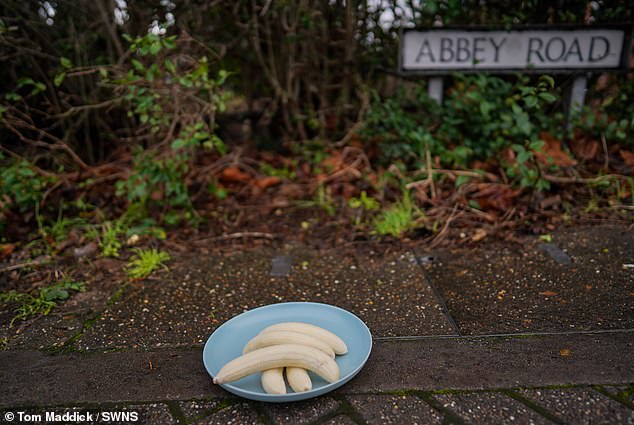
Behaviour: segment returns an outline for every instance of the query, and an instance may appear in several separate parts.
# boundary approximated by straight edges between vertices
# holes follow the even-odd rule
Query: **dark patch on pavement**
[[[272,262],[270,275],[276,277],[285,277],[289,275],[291,271],[292,263],[292,258],[289,256],[277,256],[272,259]]]

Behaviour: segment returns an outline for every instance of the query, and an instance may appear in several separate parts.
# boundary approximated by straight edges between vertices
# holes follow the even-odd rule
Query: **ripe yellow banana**
[[[243,354],[268,346],[284,344],[295,344],[311,346],[320,350],[327,354],[332,358],[335,358],[335,353],[329,344],[319,338],[305,333],[290,331],[269,331],[258,335],[249,341],[245,346],[243,350]]]
[[[266,393],[271,394],[286,394],[286,387],[283,375],[284,368],[280,367],[262,371],[261,378],[261,382],[262,386]]]
[[[294,367],[286,367],[286,377],[291,388],[296,392],[301,392],[310,391],[312,388],[312,382],[310,377],[306,369]]]
[[[307,369],[315,373],[327,381],[332,383],[338,380],[340,374],[338,365],[332,358],[320,350],[313,347],[296,344],[283,344],[261,348],[242,355],[232,360],[223,366],[213,380],[216,385],[235,381],[257,372],[274,368],[291,366]]]
[[[322,340],[332,347],[335,353],[339,355],[347,353],[348,349],[344,341],[332,332],[318,326],[301,322],[285,322],[272,325],[264,329],[261,333],[262,334],[274,331],[289,331],[298,332],[314,336]]]

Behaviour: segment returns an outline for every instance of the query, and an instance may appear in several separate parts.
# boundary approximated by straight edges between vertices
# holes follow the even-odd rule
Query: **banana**
[[[306,369],[294,367],[286,367],[286,377],[289,384],[293,391],[297,392],[301,392],[310,391],[312,388],[312,382],[310,377]]]
[[[213,380],[216,385],[235,381],[256,372],[281,367],[298,367],[310,370],[329,382],[334,382],[338,380],[340,375],[339,368],[335,360],[320,350],[313,347],[296,344],[283,344],[261,348],[242,355],[232,360],[223,366]]]
[[[316,348],[327,354],[332,358],[335,358],[335,353],[329,344],[322,340],[314,336],[304,333],[289,331],[269,331],[258,335],[249,341],[245,346],[243,350],[243,354],[268,346],[284,344],[297,344],[309,346]]]
[[[272,325],[260,332],[263,334],[274,331],[293,331],[308,334],[316,337],[322,340],[331,346],[335,353],[339,355],[347,353],[348,349],[344,341],[332,332],[318,326],[301,322],[284,322]]]
[[[262,371],[261,378],[261,382],[262,386],[266,393],[271,394],[286,394],[286,387],[283,375],[284,368],[280,367]]]

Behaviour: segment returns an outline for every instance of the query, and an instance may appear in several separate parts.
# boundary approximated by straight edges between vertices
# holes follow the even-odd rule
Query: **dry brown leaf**
[[[228,167],[224,169],[219,177],[220,180],[224,182],[235,183],[246,183],[251,180],[251,176],[248,174],[240,170],[238,167],[232,166],[233,167]]]
[[[559,354],[563,357],[571,357],[572,355],[571,350],[566,348],[562,348],[564,349],[560,349]]]
[[[15,244],[0,244],[0,259],[4,258],[6,256],[10,255],[15,249],[16,248]]]
[[[556,292],[549,290],[547,291],[540,292],[540,295],[542,295],[546,297],[549,297],[557,295],[557,292]]]
[[[281,178],[276,176],[268,176],[256,180],[255,183],[256,186],[261,189],[264,190],[270,187],[277,185],[281,183]]]
[[[471,238],[473,242],[478,242],[485,238],[488,234],[486,231],[486,230],[479,228],[481,229],[476,229],[476,230]]]
[[[541,139],[545,142],[541,149],[533,152],[540,163],[546,165],[553,164],[559,166],[573,166],[578,163],[567,154],[562,148],[562,142],[547,133],[543,132],[539,134]]]
[[[521,193],[521,189],[514,190],[508,185],[497,183],[480,183],[476,185],[477,191],[471,197],[478,202],[478,204],[482,210],[493,210],[504,211],[510,209],[513,204],[513,199]]]

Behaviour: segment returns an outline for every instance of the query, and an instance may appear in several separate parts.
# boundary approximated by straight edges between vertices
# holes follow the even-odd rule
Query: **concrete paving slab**
[[[256,411],[255,411],[250,403],[238,403],[227,407],[209,416],[194,421],[193,424],[200,425],[254,425],[262,423]]]
[[[406,423],[411,424],[439,424],[443,423],[443,418],[439,413],[423,400],[413,395],[360,395],[358,396],[348,396],[347,399],[355,410],[360,413],[367,424],[402,424]]]
[[[498,243],[472,249],[454,249],[435,253],[437,261],[425,266],[432,283],[439,291],[462,334],[469,335],[520,332],[552,332],[576,330],[621,329],[634,328],[634,271],[622,266],[634,262],[634,230],[622,227],[606,225],[555,232],[551,240],[571,257],[572,264],[560,264],[539,248],[537,238],[524,246]]]
[[[542,425],[554,424],[550,420],[540,415],[523,404],[501,393],[495,392],[472,392],[470,393],[442,394],[432,396],[445,408],[449,410],[467,423],[478,424],[501,424]]]
[[[434,294],[410,251],[397,252],[386,256],[372,255],[361,255],[354,257],[343,257],[336,251],[322,253],[300,251],[295,253],[295,267],[288,278],[288,283],[291,287],[300,288],[304,291],[303,297],[307,299],[321,299],[325,302],[338,305],[355,313],[367,324],[374,337],[424,335],[442,335],[455,334],[454,328],[443,313]]]
[[[376,341],[369,361],[357,376],[337,392],[344,395],[410,390],[475,389],[507,388],[573,384],[620,385],[634,383],[634,340],[631,332],[526,337],[425,338],[421,339]],[[54,355],[33,351],[0,351],[0,381],[4,384],[0,398],[0,406],[62,405],[72,403],[125,402],[139,400],[177,400],[225,398],[230,394],[213,384],[202,363],[201,349],[166,349],[149,352],[78,353]],[[569,351],[562,355],[562,347]]]
[[[358,425],[358,423],[352,420],[349,416],[345,415],[341,414],[343,415],[338,415],[323,422],[320,424],[327,425]]]
[[[374,336],[451,334],[453,331],[409,251],[383,258],[361,256],[358,265],[333,253],[325,254],[303,250],[287,254],[294,264],[288,277],[270,277],[272,258],[280,258],[277,253],[266,251],[245,252],[230,257],[190,255],[177,258],[169,272],[155,275],[151,279],[131,285],[123,296],[103,313],[99,319],[77,342],[77,348],[84,350],[121,348],[144,349],[160,347],[190,346],[204,343],[215,328],[235,315],[259,306],[288,301],[315,301],[340,306],[360,316],[370,328]]]
[[[634,339],[631,332],[612,332],[599,334],[552,335],[525,337],[494,337],[426,338],[414,340],[390,340],[376,343],[370,360],[355,379],[348,384],[347,392],[377,391],[397,391],[404,388],[421,390],[509,388],[523,385],[538,386],[577,383],[595,383],[603,381],[607,384],[631,383],[634,378]]]
[[[271,420],[276,424],[280,424],[299,425],[311,423],[335,411],[340,405],[338,401],[326,396],[314,399],[294,403],[282,404],[262,404],[262,409]]]
[[[634,424],[634,411],[590,388],[562,388],[558,389],[539,389],[518,391],[520,394],[534,401],[541,406],[547,409],[567,423],[595,425],[626,424],[630,425]]]
[[[184,417],[187,422],[194,422],[202,419],[229,406],[233,403],[221,398],[216,398],[209,400],[191,400],[179,402],[177,403]]]

